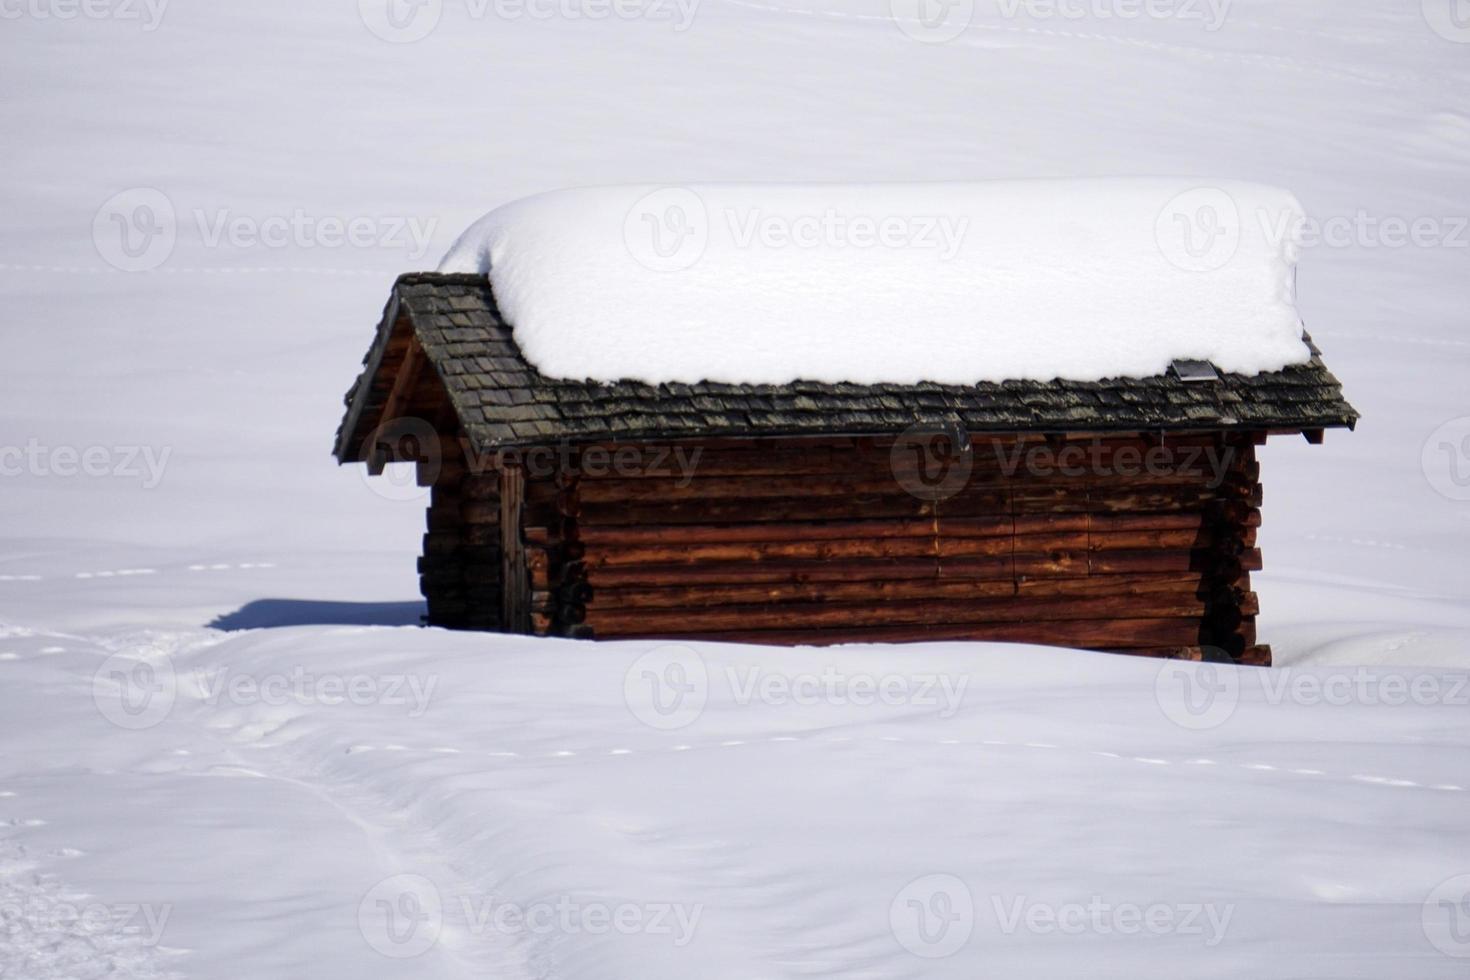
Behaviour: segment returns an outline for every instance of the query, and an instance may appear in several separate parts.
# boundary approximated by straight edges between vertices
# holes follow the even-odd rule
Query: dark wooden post
[[[530,632],[531,595],[523,534],[523,519],[525,488],[525,475],[523,465],[518,461],[507,461],[500,472],[500,516],[503,592],[502,621],[505,632],[525,634]]]

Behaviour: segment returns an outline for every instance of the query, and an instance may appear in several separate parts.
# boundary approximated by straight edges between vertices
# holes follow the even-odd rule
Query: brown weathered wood
[[[641,630],[676,633],[684,631],[709,632],[746,629],[810,629],[913,624],[1025,623],[1042,632],[1057,623],[1076,620],[1183,619],[1194,625],[1202,614],[1205,604],[1192,597],[1151,596],[1145,595],[1030,600],[1023,603],[1010,598],[988,599],[890,601],[878,604],[846,604],[827,602],[802,602],[675,609],[611,609],[598,602],[587,614],[586,621],[599,634],[624,633]]]
[[[781,645],[877,642],[918,642],[942,640],[971,640],[1087,648],[1185,647],[1195,643],[1196,622],[1189,619],[1116,619],[1034,623],[872,625],[859,628],[763,630],[696,631],[608,633],[593,629],[597,638],[682,638]]]
[[[431,510],[422,575],[439,585],[440,607],[468,615],[470,587],[498,590],[497,615],[509,629],[574,636],[692,636],[760,642],[844,642],[866,639],[984,639],[1122,650],[1153,656],[1202,656],[1206,646],[1219,646],[1236,659],[1252,656],[1259,601],[1249,586],[1249,571],[1258,568],[1259,470],[1250,438],[1231,439],[1228,474],[1218,487],[1203,464],[1123,477],[1090,472],[1075,479],[1002,466],[1018,446],[1045,446],[1040,436],[998,443],[976,436],[971,484],[941,501],[921,500],[902,489],[909,466],[901,456],[896,469],[885,439],[738,441],[686,446],[685,460],[702,447],[692,475],[625,470],[610,476],[584,472],[582,464],[522,484],[514,547],[506,531],[514,496],[501,474],[485,474],[452,459],[441,470],[461,485],[456,498]],[[1219,436],[1128,436],[1085,447],[1091,458],[1114,459],[1160,440],[1168,450],[1222,445]],[[1051,450],[1065,453],[1080,440],[1055,439]],[[523,589],[522,613],[512,618],[512,597]],[[478,554],[474,569],[460,555],[468,548]]]
[[[1242,664],[1267,667],[1272,666],[1272,651],[1270,645],[1253,645],[1245,648],[1240,658]]]
[[[405,415],[405,406],[419,379],[425,359],[417,337],[413,335],[408,342],[401,365],[393,376],[394,381],[381,408],[379,427]],[[388,462],[392,461],[380,445],[372,445],[366,461],[368,472],[374,476],[380,475]]]
[[[869,581],[794,582],[606,588],[598,590],[596,602],[599,609],[657,608],[685,609],[737,604],[777,603],[794,601],[843,603],[933,599],[1028,598],[1170,595],[1191,601],[1198,597],[1199,576],[1178,576],[1094,577],[1075,579],[1038,579],[1025,581],[927,578]]]
[[[521,524],[525,482],[523,469],[517,464],[508,464],[500,473],[499,521],[502,541],[501,586],[503,591],[501,619],[509,633],[526,633],[530,631],[530,589]]]

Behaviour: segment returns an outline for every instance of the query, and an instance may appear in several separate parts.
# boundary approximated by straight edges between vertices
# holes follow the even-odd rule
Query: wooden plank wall
[[[1205,458],[1188,448],[1225,447],[1219,436],[1169,437],[1170,465],[1132,474],[1118,451],[1146,453],[1159,441],[1127,436],[1102,440],[1082,476],[1003,468],[1018,442],[976,438],[971,475],[961,491],[943,500],[922,499],[905,490],[905,465],[882,439],[723,441],[682,448],[702,451],[691,479],[665,465],[656,473],[581,466],[525,482],[525,524],[534,633],[605,638],[672,637],[784,644],[963,639],[1033,642],[1163,656],[1203,656],[1202,647],[1220,648],[1230,659],[1259,663],[1270,657],[1255,639],[1256,600],[1248,574],[1261,566],[1255,540],[1261,494],[1252,438],[1233,437],[1228,476],[1215,487]]]
[[[466,465],[462,444],[457,438],[444,440],[437,473],[431,474],[431,500],[428,512],[423,554],[419,560],[420,584],[428,605],[427,624],[456,629],[499,630],[503,628],[500,482],[497,473],[475,473]]]

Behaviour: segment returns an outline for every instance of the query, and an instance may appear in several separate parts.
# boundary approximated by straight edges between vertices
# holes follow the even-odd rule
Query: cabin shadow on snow
[[[230,631],[263,628],[314,625],[397,626],[420,626],[426,609],[425,602],[355,602],[268,598],[252,601],[233,612],[221,615],[206,625],[211,628]]]

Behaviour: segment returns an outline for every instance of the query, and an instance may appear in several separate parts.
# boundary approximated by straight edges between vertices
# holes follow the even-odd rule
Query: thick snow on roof
[[[499,306],[528,359],[549,377],[581,379],[782,384],[797,380],[873,383],[1081,380],[1161,375],[1175,359],[1209,360],[1226,372],[1258,373],[1309,359],[1292,293],[1301,206],[1289,192],[1243,182],[1161,178],[915,184],[626,186],[555,191],[504,205],[471,226],[446,256],[441,271],[489,273]]]

